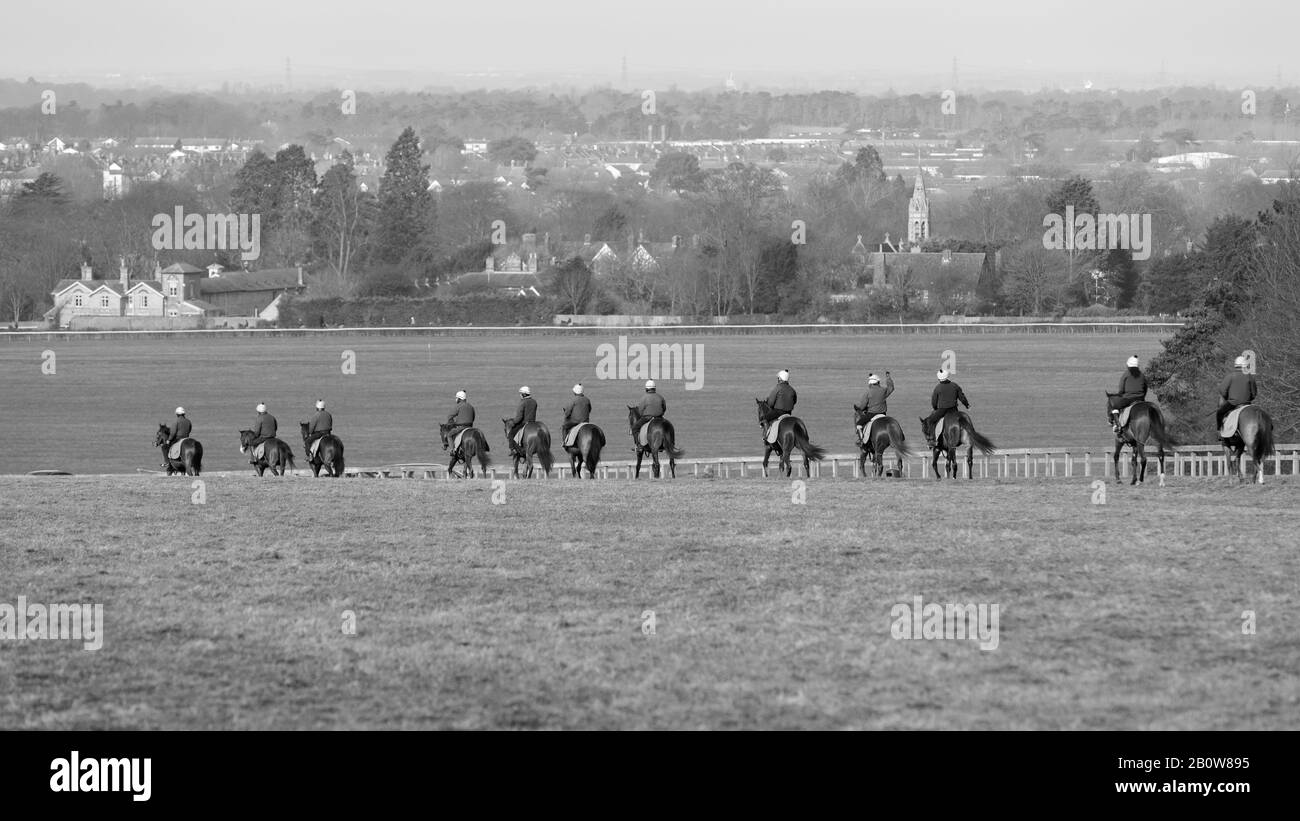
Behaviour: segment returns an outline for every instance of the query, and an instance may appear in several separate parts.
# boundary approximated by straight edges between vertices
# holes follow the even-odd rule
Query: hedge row
[[[553,299],[490,295],[467,295],[447,298],[376,297],[353,299],[332,298],[310,299],[289,299],[282,304],[279,325],[284,327],[454,326],[465,325],[496,326],[529,325],[550,325],[561,307]]]

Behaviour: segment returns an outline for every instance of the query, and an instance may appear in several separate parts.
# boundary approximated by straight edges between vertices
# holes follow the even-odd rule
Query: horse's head
[[[635,431],[637,426],[636,423],[640,415],[636,406],[628,405],[628,416],[629,426],[631,430]]]
[[[445,423],[440,423],[439,428],[441,443],[444,450],[449,449],[449,439],[448,432],[452,425]]]
[[[253,431],[245,429],[239,431],[240,437],[240,452],[243,453],[249,448],[256,437]]]
[[[1111,411],[1117,408],[1120,402],[1120,398],[1119,394],[1106,391],[1107,403],[1107,420],[1111,422]]]
[[[154,446],[159,447],[165,444],[170,437],[170,430],[166,424],[160,423],[155,439]]]
[[[755,398],[757,407],[756,412],[758,421],[761,427],[764,423],[765,419],[770,410],[770,407],[765,400]]]

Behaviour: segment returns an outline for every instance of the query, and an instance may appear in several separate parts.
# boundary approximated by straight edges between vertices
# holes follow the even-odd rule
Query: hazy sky
[[[633,84],[640,72],[688,71],[734,75],[742,84],[757,75],[799,77],[836,73],[909,79],[903,84],[947,86],[956,57],[961,85],[1008,85],[996,78],[1041,76],[1107,85],[1155,84],[1163,61],[1167,82],[1215,83],[1224,86],[1300,81],[1294,39],[1300,17],[1297,0],[1242,0],[1231,2],[1140,0],[875,3],[840,0],[603,0],[559,0],[553,3],[513,0],[367,0],[223,0],[213,4],[86,0],[28,3],[7,21],[22,30],[0,37],[0,75],[18,79],[119,74],[261,82],[283,74],[286,56],[298,75],[394,72],[580,72],[616,82],[624,55]]]

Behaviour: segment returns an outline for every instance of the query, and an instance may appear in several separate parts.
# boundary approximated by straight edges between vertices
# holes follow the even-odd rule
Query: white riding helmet
[[[778,381],[783,382],[788,382],[789,378],[789,371],[784,369],[778,372],[777,377]]]
[[[266,412],[267,408],[264,403],[259,403],[254,410],[258,413],[262,413]]]
[[[179,416],[181,415],[185,415],[186,411],[183,407],[176,407],[175,414]]]
[[[940,369],[936,374],[936,378],[940,381],[947,381],[949,378],[949,372],[945,369]]]
[[[467,397],[465,390],[459,390],[455,395],[456,400],[465,400]]]
[[[1127,367],[1139,367],[1139,360],[1137,356],[1133,354],[1126,362]]]
[[[646,390],[652,390],[656,388],[654,380],[647,380],[644,386]]]
[[[320,410],[325,408],[325,404],[323,399],[318,399],[315,405],[316,409]]]
[[[521,386],[518,392],[522,395],[529,395],[531,394],[530,390],[528,386]]]
[[[879,378],[874,374],[870,374],[868,378],[868,384],[879,384],[880,382]]]
[[[575,395],[583,395],[583,387],[580,383],[574,385],[572,390]]]
[[[1248,364],[1247,359],[1243,356],[1237,356],[1234,361],[1234,367],[1244,367]]]

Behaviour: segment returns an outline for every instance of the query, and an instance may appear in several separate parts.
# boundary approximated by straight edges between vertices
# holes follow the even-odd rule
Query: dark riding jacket
[[[643,397],[640,402],[637,409],[639,416],[643,418],[656,417],[662,417],[666,412],[666,400],[660,395],[652,391],[648,391]]]
[[[332,415],[323,409],[321,409],[316,412],[309,426],[308,433],[318,438],[323,436],[332,432]]]
[[[770,393],[767,399],[767,403],[773,412],[777,414],[788,414],[792,412],[797,401],[797,393],[788,383],[779,382]]]
[[[530,396],[525,396],[520,402],[515,415],[512,421],[512,425],[516,428],[522,425],[536,421],[537,407],[537,402]]]
[[[1140,370],[1131,367],[1121,378],[1117,392],[1121,398],[1133,402],[1143,400],[1148,390],[1147,380]]]
[[[182,416],[177,418],[170,431],[170,439],[169,444],[174,443],[191,435],[192,425],[188,418]]]
[[[886,375],[884,384],[877,384],[869,385],[859,402],[853,407],[860,413],[870,418],[878,414],[887,414],[887,407],[886,398],[893,393],[895,387],[891,376]]]
[[[452,412],[447,418],[447,423],[457,427],[453,434],[461,429],[473,426],[476,416],[476,412],[473,406],[466,400],[458,400]]]
[[[568,427],[590,421],[591,402],[585,395],[574,395],[562,408],[565,423]]]
[[[950,380],[937,383],[932,393],[932,408],[936,411],[943,411],[956,409],[959,402],[969,409],[970,404],[960,386]]]
[[[1257,393],[1257,386],[1253,375],[1244,373],[1233,373],[1222,384],[1219,391],[1219,395],[1225,403],[1234,407],[1249,404],[1255,400]]]
[[[254,447],[276,437],[278,428],[276,419],[269,412],[265,412],[258,415],[257,419],[253,428],[253,432],[255,436],[252,446]]]

